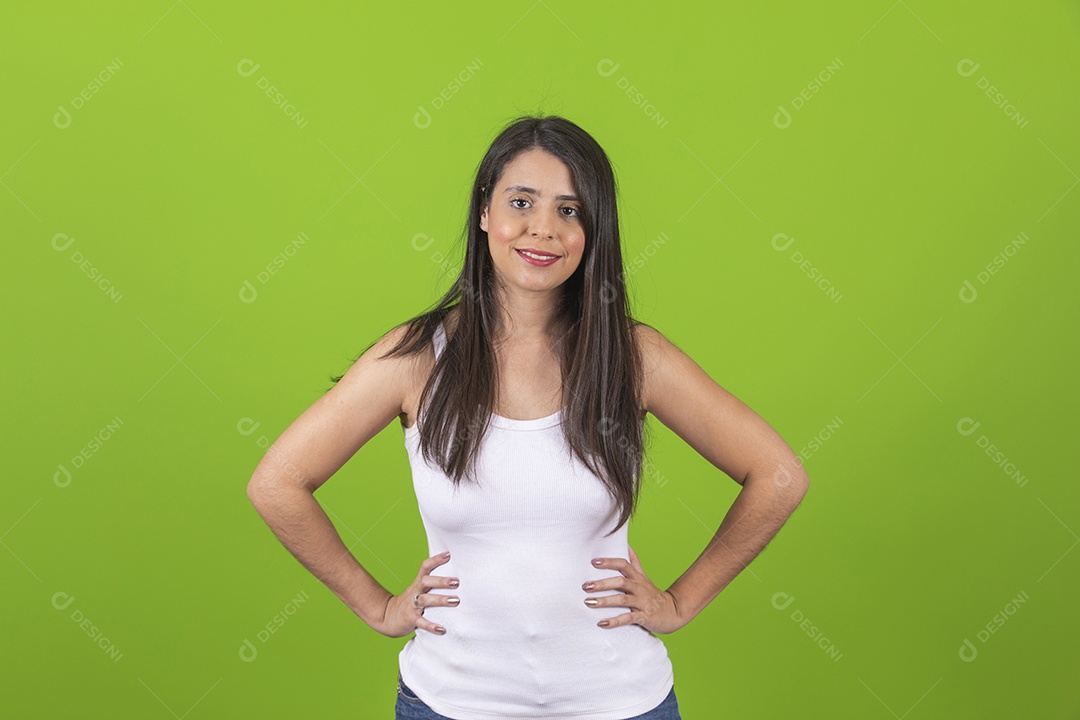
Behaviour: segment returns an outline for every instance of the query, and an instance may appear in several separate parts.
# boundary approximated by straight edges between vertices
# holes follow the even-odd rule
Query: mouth
[[[516,253],[527,262],[535,266],[547,266],[552,264],[559,260],[561,256],[530,250],[515,249]]]

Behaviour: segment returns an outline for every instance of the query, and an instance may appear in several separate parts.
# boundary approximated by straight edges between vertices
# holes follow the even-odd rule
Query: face
[[[552,290],[560,286],[575,272],[582,258],[585,242],[582,218],[583,207],[574,190],[569,167],[557,157],[543,150],[533,148],[520,154],[506,165],[492,192],[490,204],[481,213],[480,226],[488,235],[488,246],[498,279],[506,288],[533,291]]]

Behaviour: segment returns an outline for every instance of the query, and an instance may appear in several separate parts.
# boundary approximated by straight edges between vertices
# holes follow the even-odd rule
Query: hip
[[[435,711],[408,686],[404,682],[399,671],[397,681],[395,712],[395,720],[455,720]],[[682,720],[673,684],[668,693],[658,705],[642,713],[617,720]]]

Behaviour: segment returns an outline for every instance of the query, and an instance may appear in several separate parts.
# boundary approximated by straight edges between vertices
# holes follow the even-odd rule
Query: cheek
[[[513,220],[508,218],[495,218],[490,226],[489,237],[496,242],[503,244],[509,242],[521,234],[521,230]]]
[[[585,236],[583,231],[579,231],[568,244],[568,250],[570,254],[579,259],[583,254],[586,242]]]

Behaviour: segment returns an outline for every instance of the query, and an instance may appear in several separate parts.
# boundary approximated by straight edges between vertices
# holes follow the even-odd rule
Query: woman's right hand
[[[416,579],[399,595],[390,597],[387,601],[381,620],[371,625],[373,629],[389,637],[402,637],[419,628],[437,634],[445,634],[445,628],[423,617],[423,608],[437,606],[456,607],[459,601],[457,597],[444,594],[428,594],[427,590],[435,588],[456,588],[460,581],[456,578],[429,575],[431,571],[449,561],[451,555],[447,552],[442,554],[430,557],[423,561]],[[413,599],[420,592],[418,600],[419,608],[414,606]]]

